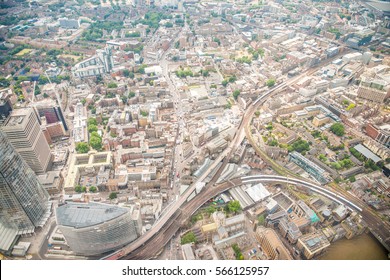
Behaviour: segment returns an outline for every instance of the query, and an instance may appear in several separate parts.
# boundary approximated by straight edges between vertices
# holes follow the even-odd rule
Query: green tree
[[[133,38],[140,37],[141,35],[141,33],[137,31],[136,32],[128,33],[125,34],[125,37],[128,38]]]
[[[217,211],[217,209],[214,205],[210,205],[210,206],[206,208],[206,212],[209,214],[212,214]]]
[[[319,158],[322,162],[326,162],[327,161],[327,157],[323,154],[321,154],[320,153]]]
[[[381,170],[380,169],[380,167],[374,163],[370,158],[369,160],[367,160],[364,166],[366,167],[364,168],[371,169],[373,171]]]
[[[7,79],[3,77],[0,77],[0,87],[9,87],[10,85],[10,81]]]
[[[321,132],[316,130],[312,132],[311,135],[315,138],[319,138],[321,136]]]
[[[122,98],[121,99],[124,104],[127,104],[128,97],[124,95],[120,97]]]
[[[146,69],[147,65],[143,64],[139,67],[138,72],[138,73],[143,74],[145,74],[145,67]]]
[[[346,109],[348,111],[356,107],[357,106],[353,103],[351,103],[351,105],[350,103]]]
[[[351,182],[355,182],[356,180],[355,176],[352,176],[347,179]]]
[[[89,133],[95,132],[99,129],[98,128],[96,125],[92,124],[88,126],[88,129]]]
[[[130,91],[128,97],[131,98],[135,97],[136,93],[131,91],[131,93]]]
[[[235,254],[236,258],[236,260],[244,260],[244,257],[241,251],[241,250],[237,244],[234,244],[232,247],[233,250]]]
[[[92,187],[89,187],[89,192],[95,193],[97,190],[98,189],[94,186],[90,186]]]
[[[182,246],[183,244],[192,243],[196,243],[197,241],[196,237],[194,233],[194,232],[191,231],[182,236],[181,241]]]
[[[331,167],[337,170],[343,169],[342,168],[342,167],[340,163],[338,162],[332,162],[331,165]]]
[[[146,117],[150,114],[146,111],[141,110],[140,113],[143,117]]]
[[[225,104],[225,109],[231,109],[232,108],[232,104],[228,101],[226,105]]]
[[[330,129],[335,135],[339,136],[343,136],[345,132],[345,128],[344,128],[343,124],[339,123],[334,123],[330,128]]]
[[[79,153],[88,153],[89,149],[89,147],[88,143],[82,142],[80,142],[76,144],[76,151]]]
[[[236,213],[240,211],[242,209],[239,201],[235,200],[231,200],[233,201],[229,201],[229,203],[228,203],[226,208],[228,211],[229,212]]]
[[[272,138],[266,143],[270,146],[278,146],[278,144],[279,144],[277,140],[273,138]]]
[[[269,79],[266,81],[266,85],[269,87],[273,87],[274,86],[276,82],[275,79]]]
[[[110,88],[117,88],[118,86],[115,82],[111,82],[109,83],[108,83],[107,87]]]
[[[93,125],[97,126],[97,122],[96,118],[88,118],[87,123],[88,126]]]
[[[102,149],[102,138],[99,136],[94,135],[93,133],[97,133],[95,132],[93,132],[91,136],[89,142],[92,148],[99,151],[100,150]]]
[[[310,144],[307,142],[301,139],[296,140],[293,144],[288,146],[288,150],[289,152],[296,151],[300,153],[305,153],[303,152],[309,151],[310,148]]]
[[[186,69],[180,69],[176,71],[175,72],[176,75],[180,78],[184,78],[188,76],[189,76],[193,77],[194,75],[192,71],[188,68]]]
[[[237,58],[236,61],[240,63],[242,63],[251,64],[252,60],[252,59],[247,56],[242,56],[244,57]]]
[[[127,69],[124,69],[122,72],[123,76],[125,77],[129,77],[131,72]]]
[[[115,192],[111,192],[109,195],[109,199],[112,200],[117,198],[117,193]]]
[[[209,71],[207,70],[203,70],[203,69],[200,71],[200,75],[201,73],[203,77],[208,77],[209,75]]]
[[[75,188],[75,192],[80,193],[82,192],[82,187],[79,185],[78,184]]]
[[[224,79],[222,82],[222,84],[225,88],[227,86],[228,82],[228,81]]]
[[[358,160],[363,161],[364,161],[364,156],[355,149],[356,148],[351,147],[349,150],[353,156],[357,158]]]
[[[230,79],[228,80],[230,83],[234,83],[237,79],[237,77],[236,76],[232,76],[228,78]]]
[[[258,224],[260,225],[264,225],[265,221],[265,219],[264,215],[260,215],[259,217],[258,215]]]
[[[233,96],[236,101],[237,99],[240,94],[240,90],[236,90],[233,92]]]

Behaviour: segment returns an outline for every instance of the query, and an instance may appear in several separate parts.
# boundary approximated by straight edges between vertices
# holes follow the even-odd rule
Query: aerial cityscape
[[[247,260],[387,260],[390,256],[390,0],[212,0],[2,0],[0,8],[0,260]]]

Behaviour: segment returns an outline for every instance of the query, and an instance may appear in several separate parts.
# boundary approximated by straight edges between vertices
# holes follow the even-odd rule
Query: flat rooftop
[[[285,193],[280,192],[272,197],[278,204],[280,206],[285,210],[287,210],[292,206],[293,202],[289,197],[284,194]]]
[[[25,108],[21,109],[13,110],[11,114],[8,119],[4,125],[9,127],[13,126],[17,126],[21,125],[29,114],[31,114],[31,110],[33,109],[28,108]]]

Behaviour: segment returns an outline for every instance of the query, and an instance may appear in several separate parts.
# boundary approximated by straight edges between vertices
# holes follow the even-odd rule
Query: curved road
[[[195,191],[196,182],[202,182],[217,165],[220,162],[224,162],[216,174],[220,174],[223,170],[234,151],[241,143],[245,136],[245,129],[250,124],[253,115],[257,109],[257,107],[265,102],[274,93],[294,83],[303,77],[316,71],[330,60],[325,60],[316,67],[296,77],[290,79],[271,88],[250,105],[246,111],[238,128],[233,140],[225,150],[219,156],[202,176],[196,180],[186,192],[164,212],[163,216],[156,222],[151,230],[134,241],[122,249],[120,253],[122,255],[127,255],[129,254],[141,246],[159,232],[176,212],[187,200],[191,194]],[[332,61],[343,54],[339,54],[338,56],[331,58]],[[111,259],[112,255],[105,257]],[[214,176],[212,183],[214,182],[214,178],[218,176]]]
[[[247,183],[271,182],[272,183],[287,183],[293,185],[300,186],[308,188],[329,198],[336,202],[346,204],[348,207],[353,208],[362,214],[364,213],[363,209],[361,208],[353,202],[347,200],[339,194],[335,194],[324,187],[319,186],[312,183],[296,179],[281,176],[267,175],[257,175],[255,176],[249,176],[233,179],[213,187],[210,186],[201,191],[195,198],[185,204],[174,213],[174,217],[156,233],[154,234],[153,238],[137,247],[132,251],[128,253],[124,251],[120,253],[123,259],[152,259],[157,255],[181,227],[186,224],[188,220],[202,205],[215,196],[232,188]]]

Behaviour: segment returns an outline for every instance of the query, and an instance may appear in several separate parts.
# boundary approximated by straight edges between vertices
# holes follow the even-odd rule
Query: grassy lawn
[[[81,57],[82,59],[82,56],[79,56],[67,54],[63,54],[58,56],[61,58],[70,58],[74,61],[78,61]]]
[[[31,52],[33,49],[28,49],[26,48],[22,50],[16,54],[14,55],[18,56],[22,56]]]

